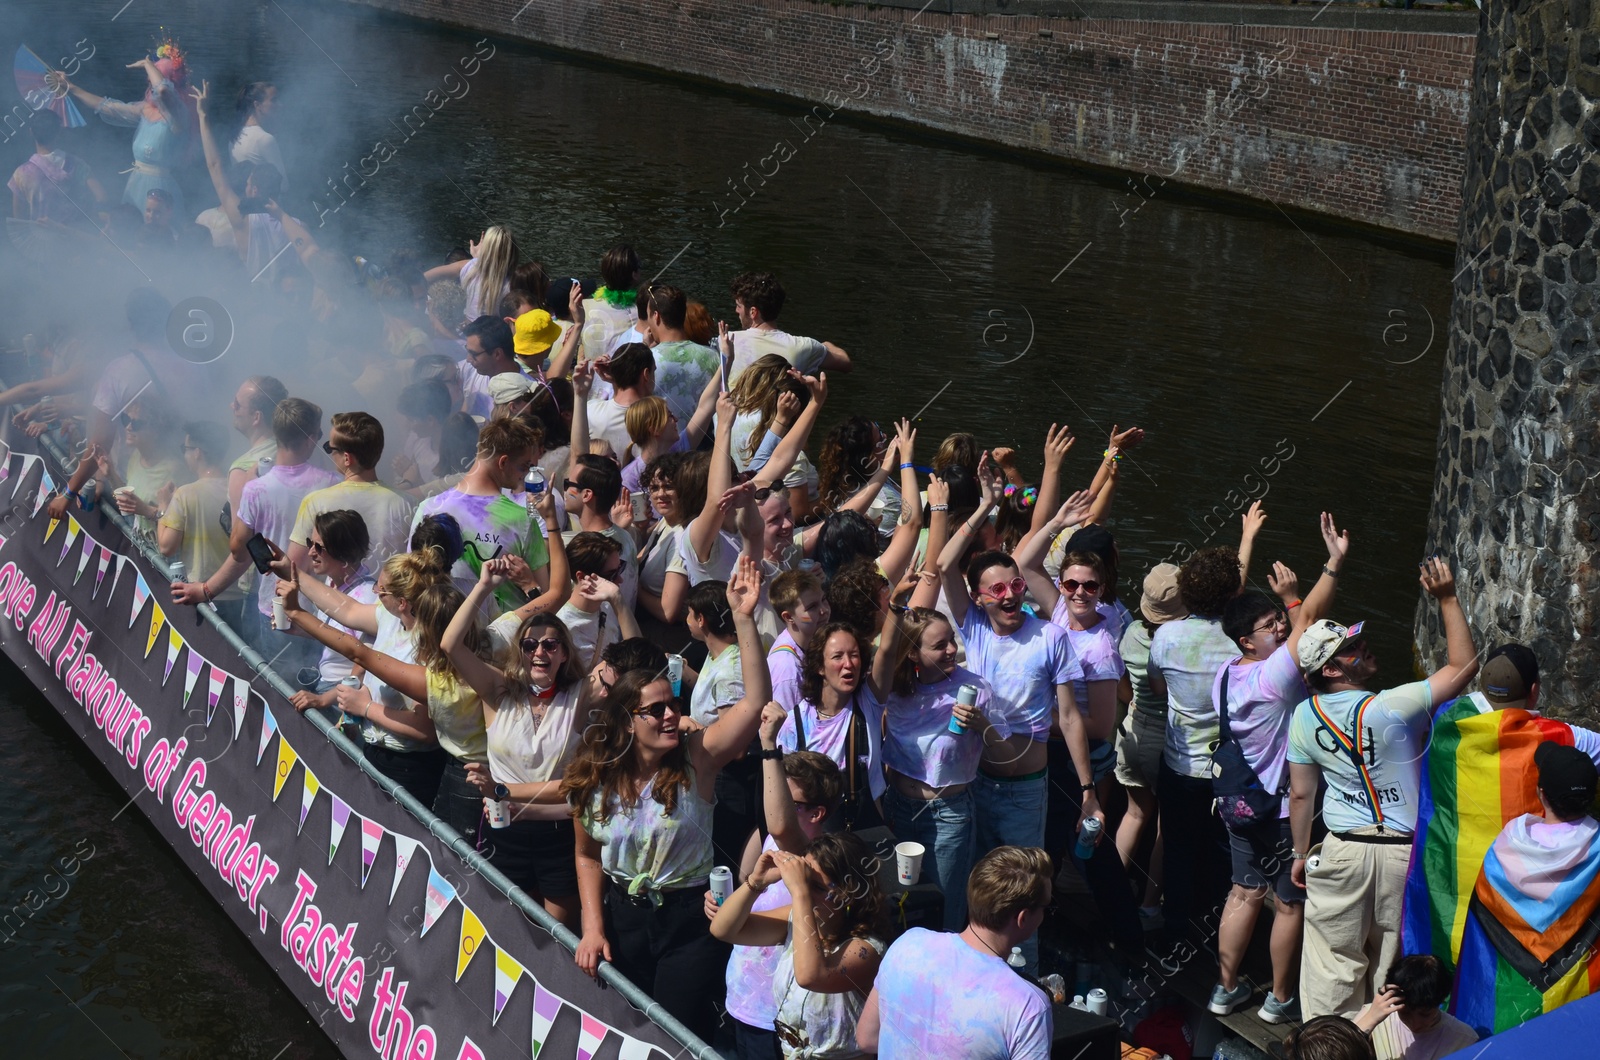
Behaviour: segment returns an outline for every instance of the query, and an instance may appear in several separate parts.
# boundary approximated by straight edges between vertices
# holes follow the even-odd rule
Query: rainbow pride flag
[[[1478,693],[1447,702],[1435,713],[1428,753],[1422,773],[1416,834],[1404,897],[1402,940],[1405,954],[1433,953],[1453,972],[1460,953],[1470,900],[1491,844],[1508,822],[1523,814],[1543,812],[1537,793],[1533,752],[1542,741],[1574,744],[1569,725],[1518,709],[1496,710]]]

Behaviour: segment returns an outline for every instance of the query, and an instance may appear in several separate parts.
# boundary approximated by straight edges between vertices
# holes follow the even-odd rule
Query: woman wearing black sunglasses
[[[728,950],[711,937],[702,911],[704,891],[713,865],[712,818],[715,779],[721,769],[748,748],[770,696],[770,680],[754,615],[761,589],[761,570],[749,556],[741,556],[726,589],[741,653],[744,696],[712,725],[686,736],[679,730],[684,711],[665,676],[637,670],[623,675],[612,687],[603,704],[601,719],[589,728],[561,786],[577,821],[576,848],[582,908],[582,938],[575,954],[579,968],[594,976],[602,959],[609,961],[697,1035],[708,1037],[716,1027],[713,1000],[723,976]]]
[[[485,562],[477,582],[444,633],[441,644],[468,685],[476,691],[487,728],[488,765],[469,765],[469,775],[490,798],[512,801],[512,825],[493,834],[492,863],[572,929],[579,927],[579,909],[573,820],[560,790],[563,775],[591,718],[591,702],[605,694],[594,677],[585,678],[569,630],[555,614],[535,613],[521,622],[500,666],[485,660],[469,647],[478,611],[511,573],[512,561],[502,558]]]

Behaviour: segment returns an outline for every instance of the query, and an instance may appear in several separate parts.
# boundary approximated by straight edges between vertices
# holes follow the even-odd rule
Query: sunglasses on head
[[[1004,598],[1009,595],[1020,596],[1026,592],[1026,583],[1023,578],[1017,577],[1008,582],[995,582],[982,591],[988,595],[997,598]]]
[[[1100,588],[1100,583],[1095,580],[1080,581],[1073,579],[1066,579],[1061,582],[1061,588],[1068,594],[1074,593],[1081,588],[1089,594],[1097,594]]]
[[[777,490],[773,487],[761,487],[754,490],[753,498],[757,504],[765,503]]]
[[[553,638],[535,638],[529,637],[521,640],[520,645],[523,651],[530,654],[541,647],[547,654],[552,654],[564,647],[560,640]]]
[[[630,713],[634,716],[642,717],[647,715],[658,721],[662,721],[668,708],[681,715],[682,711],[678,700],[674,698],[659,701],[653,704],[632,709]]]

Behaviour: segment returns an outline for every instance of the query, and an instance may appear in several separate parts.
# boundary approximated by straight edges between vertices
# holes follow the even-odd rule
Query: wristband
[[[1103,451],[1103,457],[1109,458],[1115,461],[1120,461],[1122,455],[1114,452],[1109,448]]]
[[[1301,861],[1305,860],[1309,857],[1309,853],[1291,852],[1291,860]]]
[[[1304,602],[1300,599],[1296,599],[1287,605],[1286,606],[1286,610],[1292,610],[1300,606]]]
[[[1330,569],[1325,563],[1322,567],[1322,572],[1326,575],[1333,578],[1337,578],[1340,572]]]
[[[760,751],[758,756],[761,761],[774,761],[781,762],[784,756],[784,753],[781,748],[775,748],[770,750],[764,749]]]
[[[906,462],[898,464],[898,469],[902,471],[909,469],[915,470],[916,466],[914,463]]]
[[[1080,792],[1089,792],[1094,790],[1096,786],[1093,782],[1080,784]]]
[[[929,512],[949,512],[949,504],[936,504],[929,506]]]

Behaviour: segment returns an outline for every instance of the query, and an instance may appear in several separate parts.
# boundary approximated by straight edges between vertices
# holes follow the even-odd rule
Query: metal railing
[[[575,953],[579,938],[500,872],[452,828],[396,782],[378,771],[339,727],[315,711],[302,713],[333,745],[464,862],[468,869],[499,891],[534,925],[547,932],[570,953]],[[602,962],[598,970],[598,980],[614,989],[625,1000],[684,1047],[684,1054],[700,1060],[725,1060],[611,964]],[[287,699],[296,691],[209,606],[196,608],[253,671]],[[101,504],[102,514],[159,570],[170,573],[169,562],[115,505]],[[46,457],[57,465],[58,481],[66,482],[76,464],[50,431],[35,440]]]

